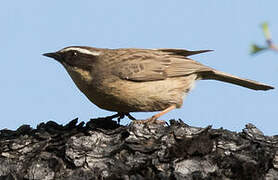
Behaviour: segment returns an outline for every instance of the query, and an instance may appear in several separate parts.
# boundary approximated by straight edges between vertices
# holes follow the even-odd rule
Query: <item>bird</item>
[[[193,51],[182,49],[150,49],[128,48],[111,49],[105,48],[98,48],[86,46],[69,46],[55,52],[47,53],[42,55],[52,58],[62,64],[76,85],[85,95],[91,102],[100,108],[118,113],[114,117],[118,117],[122,118],[126,116],[135,121],[137,120],[129,113],[136,112],[151,112],[160,111],[148,119],[137,121],[141,123],[150,123],[161,122],[158,118],[172,110],[181,107],[185,97],[193,87],[197,80],[216,80],[237,85],[254,90],[267,90],[274,89],[274,87],[255,81],[238,77],[215,69],[202,64],[188,57],[190,56],[212,51],[210,50],[201,50]]]

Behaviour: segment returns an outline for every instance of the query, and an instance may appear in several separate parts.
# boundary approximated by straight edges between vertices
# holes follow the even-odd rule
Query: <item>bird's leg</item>
[[[121,116],[123,114],[120,113],[115,114],[110,116],[105,117],[105,118],[113,120],[111,119],[113,119]]]
[[[135,118],[128,113],[119,113],[118,112],[119,116],[117,120],[119,125],[120,124],[120,120],[124,118],[126,116],[131,120],[137,120]]]
[[[147,124],[148,122],[151,123],[155,123],[157,120],[159,123],[163,123],[164,125],[165,121],[158,121],[157,119],[163,115],[171,111],[172,110],[176,109],[176,105],[172,105],[170,106],[164,110],[154,115],[150,118],[146,120]]]
[[[111,116],[106,117],[112,119],[117,118],[117,119],[119,125],[121,119],[122,119],[126,116],[131,120],[137,120],[135,118],[128,113],[126,113],[118,112],[118,113]]]
[[[118,124],[120,124],[120,120],[124,118],[125,114],[123,113],[118,112],[118,114],[117,112],[118,116],[117,120]]]
[[[125,113],[126,116],[131,120],[136,120],[136,118],[135,118],[131,115],[129,113]]]
[[[176,108],[176,105],[172,105],[170,106],[164,110],[154,115],[150,118],[145,120],[139,120],[141,121],[136,120],[135,123],[143,123],[141,124],[146,123],[152,123],[165,124],[165,121],[157,120],[158,118],[172,110]]]
[[[113,120],[111,119],[117,118],[118,123],[120,123],[120,120],[124,118],[126,116],[131,120],[136,120],[133,116],[128,113],[118,112],[118,113],[110,116],[104,117],[108,119],[109,119]]]

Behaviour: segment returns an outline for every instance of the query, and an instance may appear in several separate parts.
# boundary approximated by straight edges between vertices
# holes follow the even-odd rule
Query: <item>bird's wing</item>
[[[197,62],[183,56],[172,55],[171,53],[166,53],[160,50],[150,51],[143,53],[129,53],[129,57],[125,61],[121,62],[115,67],[113,69],[114,74],[118,76],[123,79],[133,81],[149,81],[162,80],[171,77],[176,77],[189,75],[194,73],[208,71],[212,70],[212,69]],[[192,51],[190,54],[193,55]]]

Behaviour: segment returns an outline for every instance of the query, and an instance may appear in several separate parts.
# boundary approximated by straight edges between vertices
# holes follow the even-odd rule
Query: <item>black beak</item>
[[[61,55],[57,52],[52,52],[54,53],[44,53],[43,56],[49,57],[54,59],[58,61],[61,61],[62,59]]]

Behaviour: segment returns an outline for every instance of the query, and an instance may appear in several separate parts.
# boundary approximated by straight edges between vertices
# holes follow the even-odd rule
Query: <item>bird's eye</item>
[[[79,52],[73,51],[69,51],[65,53],[64,53],[63,57],[64,55],[64,61],[69,64],[72,64],[75,60],[76,62],[76,58],[77,59],[79,54],[77,53]]]
[[[78,55],[78,52],[74,51],[70,51],[67,56],[67,59],[70,60],[74,60],[74,57],[75,59]]]

